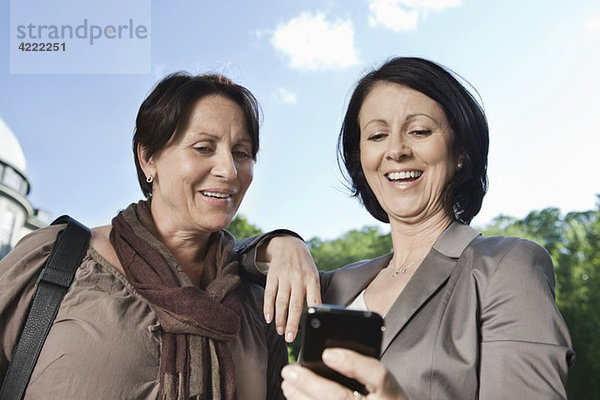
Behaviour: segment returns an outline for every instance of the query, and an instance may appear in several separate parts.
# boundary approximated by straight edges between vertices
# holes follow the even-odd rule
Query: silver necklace
[[[392,277],[396,277],[399,275],[405,274],[410,267],[411,267],[409,264],[409,266],[401,268],[394,268],[391,275]]]

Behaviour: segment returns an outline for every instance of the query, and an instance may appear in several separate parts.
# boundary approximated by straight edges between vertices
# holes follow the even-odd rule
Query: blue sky
[[[393,56],[418,56],[432,59],[459,73],[478,90],[489,118],[491,141],[489,167],[490,189],[474,225],[483,225],[499,213],[522,217],[530,210],[556,206],[565,211],[593,209],[600,189],[599,171],[600,125],[600,2],[577,2],[530,0],[514,3],[485,0],[311,0],[291,2],[271,1],[196,1],[150,2],[150,73],[127,73],[10,74],[11,30],[4,27],[0,44],[0,116],[20,140],[27,160],[27,173],[32,182],[31,203],[57,216],[67,212],[92,226],[108,223],[117,211],[140,198],[130,146],[137,108],[163,74],[180,70],[223,73],[251,90],[260,101],[264,115],[261,133],[261,149],[252,185],[239,211],[252,223],[264,229],[288,227],[307,237],[333,238],[351,229],[378,224],[355,200],[349,197],[336,164],[336,142],[342,116],[354,83],[366,71]],[[105,7],[90,6],[87,11],[81,7],[63,11],[73,20],[86,18],[126,20],[137,10],[113,14]],[[32,8],[31,20],[49,24],[42,0],[13,0],[28,3]],[[10,2],[1,2],[0,26],[10,27]],[[65,8],[67,1],[51,4]]]

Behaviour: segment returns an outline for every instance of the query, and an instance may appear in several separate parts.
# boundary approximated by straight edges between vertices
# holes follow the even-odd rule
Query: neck
[[[448,215],[433,217],[423,221],[417,222],[407,222],[395,220],[390,220],[391,228],[391,233],[394,252],[394,256],[390,263],[393,268],[400,268],[420,264],[432,247],[435,242],[452,221]]]
[[[201,281],[203,271],[203,267],[202,263],[206,255],[208,244],[208,240],[211,232],[202,232],[180,229],[184,225],[172,220],[167,216],[163,215],[159,207],[155,207],[154,200],[151,204],[151,212],[155,227],[157,231],[158,238],[174,257],[180,267],[186,274],[194,285],[198,286]]]

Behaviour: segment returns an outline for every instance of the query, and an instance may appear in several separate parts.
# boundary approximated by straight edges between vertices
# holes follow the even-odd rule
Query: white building
[[[27,197],[30,191],[30,182],[26,174],[26,161],[21,147],[15,136],[4,122],[0,118],[0,260],[15,246],[19,239],[34,230],[49,224],[50,215],[42,211],[33,208]]]

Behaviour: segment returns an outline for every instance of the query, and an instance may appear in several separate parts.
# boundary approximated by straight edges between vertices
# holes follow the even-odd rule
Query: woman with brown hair
[[[280,370],[288,361],[285,344],[261,318],[262,288],[241,281],[233,252],[234,238],[224,230],[235,214],[253,178],[253,169],[259,145],[259,109],[255,98],[248,90],[219,75],[190,75],[179,73],[165,77],[142,103],[137,117],[133,148],[139,182],[146,199],[130,205],[113,219],[111,224],[93,229],[89,248],[62,303],[38,360],[24,398],[85,399],[281,399]],[[0,264],[0,375],[3,379],[34,291],[35,282],[63,225],[39,230],[25,237]]]
[[[288,332],[294,333],[303,292],[313,302],[319,283],[323,302],[376,312],[384,316],[385,328],[380,361],[337,349],[326,350],[322,358],[331,367],[366,384],[369,399],[554,399],[564,399],[568,369],[575,361],[567,327],[555,304],[553,261],[545,249],[531,241],[508,237],[485,237],[468,225],[480,209],[487,187],[488,128],[484,112],[468,90],[448,70],[428,60],[402,57],[392,59],[360,79],[351,97],[339,138],[339,154],[353,192],[376,219],[390,224],[393,252],[374,259],[360,261],[335,271],[322,272],[318,282],[309,254],[296,239],[277,237],[259,247],[258,261],[271,261],[266,289],[265,314],[273,315],[273,302],[277,299],[276,323],[282,331],[289,302]],[[284,368],[284,393],[288,399],[348,399],[362,397],[295,364]]]

